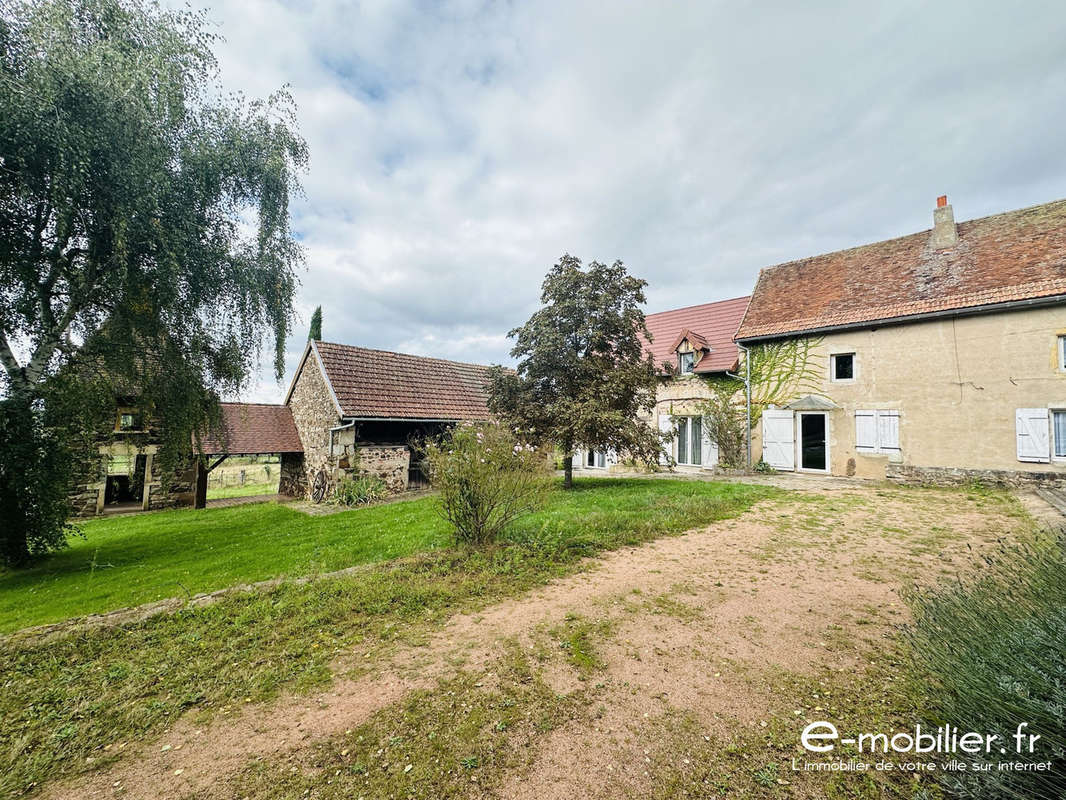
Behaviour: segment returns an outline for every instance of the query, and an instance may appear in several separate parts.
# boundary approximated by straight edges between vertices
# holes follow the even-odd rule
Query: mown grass
[[[137,593],[166,593],[176,576],[202,569],[216,581],[253,580],[283,571],[300,571],[313,561],[320,568],[349,566],[355,558],[380,560],[403,550],[423,552],[375,565],[352,575],[229,595],[213,605],[155,617],[120,628],[75,631],[48,639],[15,636],[0,644],[0,794],[18,792],[57,777],[93,769],[135,748],[119,746],[149,740],[182,713],[196,709],[211,715],[243,702],[268,700],[281,689],[301,690],[330,681],[332,660],[357,648],[360,654],[443,621],[455,611],[472,609],[580,569],[581,557],[740,514],[757,501],[779,493],[766,487],[654,480],[581,480],[573,492],[555,492],[547,510],[524,519],[500,546],[480,551],[447,547],[448,533],[433,512],[432,498],[311,519],[278,506],[250,506],[204,513],[184,512],[128,518],[146,526],[162,541],[132,541],[116,528],[106,532],[140,551],[124,560],[118,548],[110,554],[120,563],[97,594],[87,593],[85,570],[55,574],[36,596],[56,611],[93,604],[120,603]],[[256,553],[256,542],[281,562],[272,566]],[[16,603],[17,588],[4,583],[4,603]],[[119,577],[136,582],[136,593],[123,588]],[[168,563],[170,553],[184,558],[180,568]],[[197,558],[193,542],[210,550]],[[196,588],[211,588],[203,578]]]
[[[180,510],[86,521],[69,547],[33,569],[0,574],[0,632],[176,597],[181,597],[281,576],[300,576],[393,559],[450,545],[448,525],[436,514],[434,497],[359,509],[323,516],[311,516],[275,503],[202,510]],[[563,545],[576,552],[640,541],[651,535],[682,530],[716,518],[724,500],[768,496],[765,489],[683,481],[586,479],[577,481],[572,492],[555,491],[546,510],[519,521],[512,533],[514,540],[554,550]]]

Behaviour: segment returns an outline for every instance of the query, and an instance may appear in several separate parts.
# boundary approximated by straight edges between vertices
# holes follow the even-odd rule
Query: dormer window
[[[685,353],[679,353],[679,370],[680,374],[690,374],[693,372],[695,360],[695,355],[692,351]]]

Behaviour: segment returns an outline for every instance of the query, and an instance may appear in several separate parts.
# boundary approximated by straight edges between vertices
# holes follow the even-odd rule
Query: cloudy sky
[[[226,40],[217,47],[224,86],[262,97],[287,82],[295,96],[312,159],[294,221],[308,254],[298,301],[300,320],[288,357],[290,374],[302,346],[311,309],[322,304],[326,340],[488,363],[508,361],[507,333],[536,308],[542,275],[563,252],[601,261],[620,259],[650,283],[648,312],[748,294],[759,267],[929,228],[936,195],[947,193],[960,220],[1065,197],[1066,10],[1060,2],[908,2],[864,3],[293,2],[229,0],[211,5],[209,16]],[[269,378],[248,392],[247,399],[279,399],[282,390]]]

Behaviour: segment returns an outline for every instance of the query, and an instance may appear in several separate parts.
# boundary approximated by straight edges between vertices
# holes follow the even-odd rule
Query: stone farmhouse
[[[1066,200],[955,224],[952,208],[941,196],[935,209],[932,229],[891,240],[790,262],[762,270],[735,339],[744,347],[803,338],[811,340],[816,387],[763,414],[754,436],[755,454],[777,469],[920,482],[957,482],[972,479],[1010,483],[1066,480]]]
[[[952,207],[941,196],[933,213],[934,228],[899,238],[762,269],[752,296],[651,314],[646,319],[652,338],[646,350],[662,368],[653,422],[673,439],[662,457],[680,471],[714,470],[719,458],[698,405],[709,395],[708,380],[730,373],[744,378],[747,349],[804,339],[807,374],[801,388],[754,420],[751,456],[779,470],[925,483],[958,483],[974,479],[1003,484],[1046,482],[1066,484],[1066,200],[955,224]],[[576,463],[584,470],[609,470],[620,461],[614,454],[581,452]]]

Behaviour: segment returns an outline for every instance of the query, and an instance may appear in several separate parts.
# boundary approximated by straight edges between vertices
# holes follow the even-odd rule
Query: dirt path
[[[647,791],[654,727],[667,710],[684,710],[710,732],[721,733],[762,724],[771,704],[765,677],[782,670],[798,674],[859,669],[865,646],[877,643],[906,614],[895,591],[901,582],[920,574],[954,573],[972,558],[971,550],[1017,528],[1020,518],[1004,504],[954,493],[838,487],[760,504],[742,517],[603,557],[596,568],[494,606],[477,615],[458,615],[421,646],[405,646],[358,680],[338,679],[329,691],[241,710],[201,728],[183,719],[155,743],[105,771],[45,789],[45,798],[223,796],[222,782],[253,759],[291,759],[320,739],[344,733],[414,689],[430,687],[459,667],[477,670],[499,654],[501,640],[516,639],[531,648],[538,632],[570,615],[611,619],[614,633],[601,645],[607,695],[596,725],[563,725],[539,742],[531,767],[503,777],[494,795],[519,798],[639,796]],[[548,676],[560,694],[570,690],[576,677],[564,670]]]

